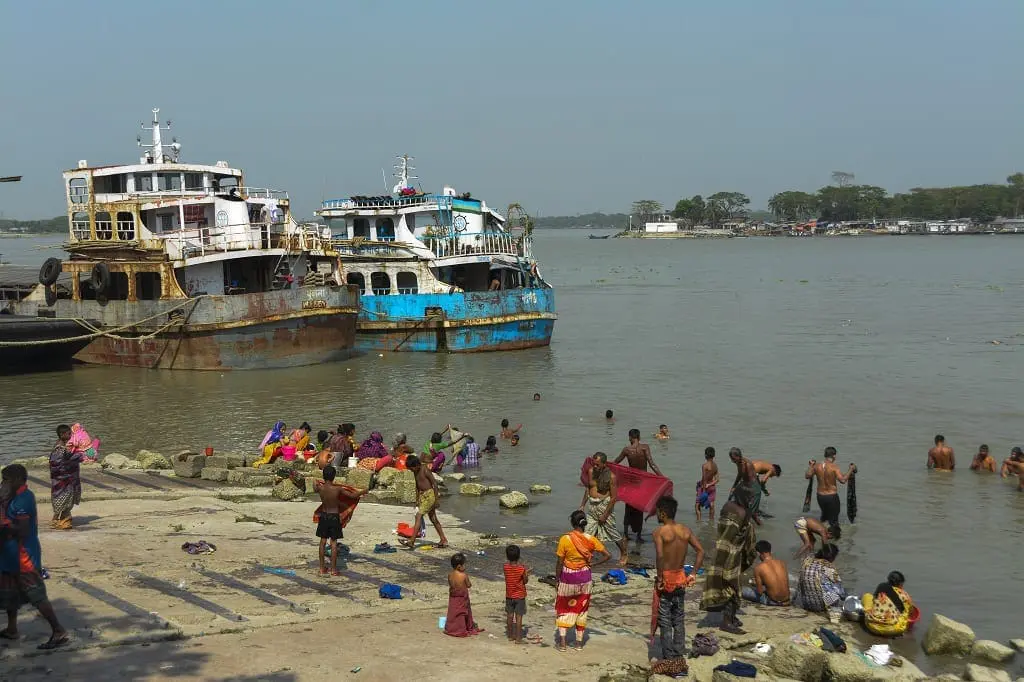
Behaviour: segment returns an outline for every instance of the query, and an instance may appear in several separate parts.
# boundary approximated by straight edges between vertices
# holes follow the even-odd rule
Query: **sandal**
[[[65,633],[59,636],[52,637],[46,642],[38,646],[37,649],[42,650],[53,650],[65,645],[69,642],[69,635]]]

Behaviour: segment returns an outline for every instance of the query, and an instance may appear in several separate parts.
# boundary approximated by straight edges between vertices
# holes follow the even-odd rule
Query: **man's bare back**
[[[943,444],[938,444],[929,450],[928,455],[928,460],[929,468],[932,468],[943,471],[953,471],[955,466],[954,452],[952,448]]]
[[[316,487],[322,503],[321,513],[326,514],[336,514],[340,513],[339,499],[344,493],[343,488],[335,483],[326,481]]]
[[[759,593],[763,592],[767,594],[768,598],[775,602],[785,604],[790,601],[790,589],[787,568],[784,562],[776,558],[772,557],[761,562],[754,570],[755,580]]]
[[[814,474],[817,480],[818,492],[819,495],[837,494],[837,479],[841,474],[839,467],[833,462],[826,461],[814,464]]]
[[[706,460],[702,466],[702,476],[701,483],[703,487],[707,487],[718,484],[719,479],[719,471],[716,463],[712,460]]]
[[[417,490],[421,492],[425,492],[436,488],[436,481],[433,477],[433,474],[427,466],[421,466],[417,472],[415,478],[417,486]]]
[[[650,449],[648,445],[643,443],[636,443],[623,448],[615,462],[618,463],[624,459],[628,460],[629,466],[646,472],[648,468],[648,463],[651,459]]]
[[[703,548],[687,526],[671,520],[667,520],[654,531],[653,536],[655,544],[657,567],[659,579],[658,589],[664,589],[664,571],[683,571],[689,547],[693,546],[697,554],[691,576],[695,576],[703,561]]]

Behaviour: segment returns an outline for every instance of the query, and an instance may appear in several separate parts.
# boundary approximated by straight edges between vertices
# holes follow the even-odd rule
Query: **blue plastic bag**
[[[379,597],[386,599],[402,599],[401,586],[396,584],[389,583],[385,583],[379,587]]]
[[[605,582],[612,583],[610,584],[625,585],[627,582],[627,578],[625,572],[621,569],[613,569],[608,571],[604,578]]]

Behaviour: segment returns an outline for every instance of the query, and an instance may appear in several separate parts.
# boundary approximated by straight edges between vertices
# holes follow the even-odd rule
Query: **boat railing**
[[[340,199],[323,200],[320,210],[395,209],[434,203],[438,203],[442,208],[451,209],[451,197],[445,195],[420,194],[407,196],[363,196]]]
[[[345,238],[331,238],[329,247],[338,254],[363,257],[409,257],[414,254],[404,243],[392,241],[365,241],[358,239],[352,240]]]
[[[288,237],[282,230],[282,224],[260,223],[240,223],[214,227],[198,227],[160,234],[165,241],[168,253],[175,260],[198,257],[225,252],[284,248],[289,248]]]
[[[109,201],[111,196],[118,196],[124,199],[133,198],[145,199],[150,198],[158,199],[177,198],[203,198],[215,196],[230,196],[232,188],[223,188],[215,190],[211,188],[180,188],[178,189],[137,191],[133,193],[121,193],[112,195],[108,194],[103,196]],[[269,188],[245,187],[238,187],[237,192],[238,198],[251,199],[264,199],[289,200],[288,191]]]
[[[444,236],[429,236],[422,238],[426,245],[438,258],[453,257],[465,255],[510,255],[532,259],[532,237],[524,234],[517,235],[501,232],[482,232],[480,233],[460,233]]]

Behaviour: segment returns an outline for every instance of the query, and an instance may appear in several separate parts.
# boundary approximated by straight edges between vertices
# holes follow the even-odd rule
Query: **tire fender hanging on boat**
[[[97,294],[104,292],[109,288],[111,279],[109,267],[106,263],[101,262],[95,264],[92,269],[90,282],[92,287]]]
[[[51,307],[55,305],[57,301],[58,297],[57,290],[55,285],[52,284],[45,287],[45,302],[47,306]]]
[[[48,287],[56,283],[62,271],[62,263],[60,259],[52,257],[45,260],[40,270],[39,277],[39,282]]]

